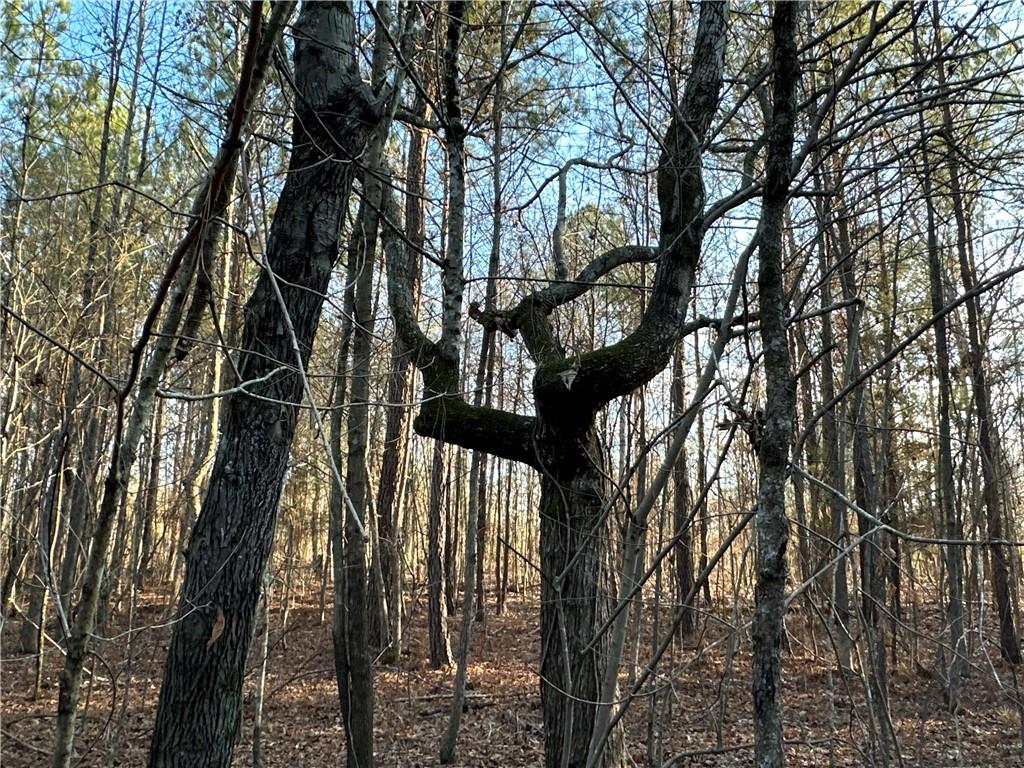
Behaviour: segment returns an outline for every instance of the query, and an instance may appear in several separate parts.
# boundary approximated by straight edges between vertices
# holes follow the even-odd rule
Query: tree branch
[[[571,363],[553,357],[538,370],[534,388],[549,395],[543,399],[557,409],[570,397],[575,410],[582,408],[595,412],[609,401],[635,389],[664,369],[681,331],[704,232],[703,217],[705,194],[701,168],[702,151],[718,104],[723,77],[727,6],[721,2],[702,3],[691,74],[682,101],[668,126],[658,172],[658,194],[661,211],[661,232],[651,301],[637,328],[621,342],[589,353]]]
[[[388,300],[397,335],[423,377],[423,400],[413,424],[416,434],[449,442],[471,450],[481,450],[503,458],[535,466],[537,461],[533,447],[534,418],[483,406],[474,406],[465,401],[458,387],[458,367],[450,360],[442,357],[437,346],[420,327],[412,299],[412,276],[410,264],[398,228],[400,217],[391,187],[384,184],[381,237],[386,259]]]

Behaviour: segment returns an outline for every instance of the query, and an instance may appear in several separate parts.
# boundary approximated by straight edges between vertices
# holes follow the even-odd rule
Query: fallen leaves
[[[658,695],[637,699],[626,718],[628,751],[640,765],[647,761],[651,702],[665,760],[685,752],[675,766],[749,766],[752,758],[748,644],[740,642],[730,664],[725,660],[724,626],[712,622],[700,647],[675,646],[659,675]],[[528,596],[516,595],[505,614],[476,625],[457,767],[533,767],[544,762],[537,672],[537,606]],[[338,765],[345,746],[332,663],[330,628],[313,604],[292,606],[286,630],[280,629],[281,611],[273,611],[261,750],[265,768],[318,768]],[[77,743],[83,768],[144,766],[168,639],[167,607],[159,595],[147,595],[138,612],[132,673],[129,678],[123,669],[126,647],[123,639],[96,645],[104,660],[92,670],[83,699],[88,703]],[[931,767],[1017,765],[1020,718],[990,675],[975,671],[964,691],[965,710],[972,714],[956,723],[945,712],[934,679],[919,676],[909,658],[891,671],[892,712],[904,759]],[[400,665],[375,668],[377,765],[381,768],[434,767],[448,711],[453,670],[430,670],[425,663],[425,617],[415,612],[406,622],[408,633]],[[831,722],[825,658],[813,656],[814,643],[793,643],[783,660],[788,767],[828,765],[832,734],[836,739],[832,752],[835,766],[863,765],[865,703],[860,680],[832,675],[835,685],[835,722]],[[32,656],[5,656],[0,681],[2,711],[0,761],[5,768],[37,768],[51,748],[60,656],[51,649],[44,668],[47,683],[39,700],[28,698],[35,670]],[[245,679],[244,715],[234,765],[252,766],[251,743],[255,674]],[[227,619],[218,607],[211,630],[209,648],[224,634]],[[4,647],[11,649],[18,622],[8,622]],[[645,635],[640,642],[640,664],[651,639]],[[623,668],[624,684],[634,670]]]

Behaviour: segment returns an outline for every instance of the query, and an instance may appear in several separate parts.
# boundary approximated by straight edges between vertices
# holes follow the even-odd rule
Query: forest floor
[[[899,648],[900,663],[890,670],[891,709],[904,766],[1021,766],[1022,722],[1013,698],[1014,674],[1000,659],[975,653],[971,673],[964,686],[962,711],[956,719],[946,713],[938,682],[924,670],[931,663],[912,661],[913,649]],[[689,643],[677,643],[663,669],[672,669],[672,678],[659,678],[657,730],[661,731],[663,759],[679,766],[749,766],[752,734],[749,687],[750,637],[738,634],[731,660],[725,622],[717,621]],[[505,614],[475,625],[468,705],[462,723],[458,766],[536,766],[542,764],[541,718],[536,670],[539,649],[537,605],[513,594]],[[318,606],[293,606],[283,629],[281,612],[272,613],[262,740],[265,768],[337,766],[343,762],[343,731],[339,718],[328,621],[321,624]],[[134,634],[134,673],[127,683],[121,670],[128,646],[124,621],[116,622],[108,640],[99,644],[92,682],[85,687],[86,716],[79,730],[80,767],[144,766],[169,632],[165,598],[147,593],[140,602],[135,625],[148,627]],[[783,660],[788,766],[858,766],[868,764],[864,750],[869,741],[863,681],[859,675],[830,673],[828,639],[810,645],[804,615],[789,614],[790,643]],[[409,637],[400,667],[376,667],[376,743],[379,767],[402,768],[434,765],[447,718],[453,672],[427,668],[422,610],[415,610],[408,623]],[[33,699],[34,657],[16,653],[18,619],[12,619],[4,631],[0,672],[0,767],[23,768],[48,765],[61,656],[52,645],[48,650],[40,695]],[[636,765],[647,765],[650,698],[636,699],[627,718],[627,746]],[[252,766],[252,697],[257,675],[252,669],[246,681],[245,718],[236,749],[235,766]],[[935,657],[926,630],[917,636],[922,659]],[[641,640],[640,663],[650,650],[649,638]],[[454,645],[458,622],[449,621]],[[635,643],[630,643],[628,659],[634,658]]]

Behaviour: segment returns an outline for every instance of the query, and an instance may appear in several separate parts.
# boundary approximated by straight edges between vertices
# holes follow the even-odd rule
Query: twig
[[[686,758],[708,755],[719,755],[754,748],[754,742],[745,742],[740,744],[679,752],[663,764],[661,768],[671,768]],[[785,746],[815,746],[827,743],[832,739],[816,739],[812,740],[800,739],[788,739],[783,742]]]
[[[51,336],[18,313],[5,303],[0,303],[0,309],[40,338],[58,348],[96,376],[114,392],[120,392],[120,387],[115,382],[73,350]]]

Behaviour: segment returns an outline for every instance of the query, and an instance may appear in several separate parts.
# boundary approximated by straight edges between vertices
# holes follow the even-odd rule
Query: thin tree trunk
[[[62,633],[68,630],[59,596],[56,592],[57,584],[53,571],[53,564],[57,518],[62,493],[69,434],[70,421],[74,402],[69,394],[65,399],[62,426],[55,438],[46,478],[47,490],[40,506],[36,561],[37,565],[29,609],[29,619],[26,623],[32,630],[31,651],[35,656],[35,676],[33,686],[33,698],[38,697],[42,684],[46,629],[47,599],[52,595],[61,623]],[[77,392],[77,387],[68,387],[71,393]],[[71,375],[78,375],[76,366]]]
[[[369,405],[374,319],[374,267],[382,196],[380,174],[382,151],[389,133],[391,113],[386,112],[373,129],[364,152],[363,193],[350,246],[348,275],[351,301],[352,335],[352,360],[347,432],[346,481],[347,515],[340,488],[332,488],[331,503],[332,550],[335,567],[334,649],[340,701],[346,735],[346,764],[352,768],[372,768],[374,761],[373,739],[374,695],[370,648],[370,624],[369,587],[367,567],[367,534],[372,525],[368,464]],[[371,79],[375,93],[384,89],[389,49],[386,37],[390,14],[387,4],[380,1],[376,7],[377,17],[375,46]],[[332,450],[336,464],[340,461],[340,415],[332,413]],[[338,564],[344,562],[344,577],[338,582]],[[344,376],[339,376],[337,387],[343,392]],[[395,93],[399,87],[400,75],[395,75]],[[345,519],[343,539],[340,535],[343,514]],[[382,601],[384,596],[378,591],[375,596]]]
[[[850,669],[850,630],[849,589],[847,576],[848,556],[842,553],[847,541],[847,509],[839,495],[845,491],[844,446],[842,436],[843,404],[839,404],[822,415],[821,424],[822,455],[827,482],[836,493],[829,494],[830,530],[831,547],[828,556],[837,560],[832,571],[830,629],[838,656],[837,661],[840,669]],[[824,351],[821,364],[821,402],[832,402],[835,395],[835,384],[832,357],[834,345],[831,315],[822,317],[821,330],[821,346]],[[819,212],[819,244],[822,309],[832,304],[830,285],[831,271],[828,262],[829,247],[825,232],[830,223],[831,210],[827,203],[823,203]]]
[[[809,537],[810,524],[807,512],[807,488],[805,480],[795,473],[791,477],[794,499],[794,506],[797,528],[798,563],[801,584],[810,578],[811,566],[811,551]],[[805,377],[796,383],[802,394],[800,398],[801,402],[806,401],[806,391],[810,384]],[[802,460],[806,467],[810,465],[810,451],[805,448],[803,454],[809,458]],[[806,345],[799,345],[798,340],[794,347],[802,352],[807,357]],[[799,355],[795,355],[796,361],[800,360]],[[803,457],[796,457],[799,462]]]
[[[505,64],[507,57],[508,40],[507,27],[510,9],[509,2],[500,1],[498,14],[499,36],[499,59],[502,69],[497,75],[492,96],[492,149],[493,163],[491,176],[492,194],[491,248],[488,264],[488,280],[486,286],[484,307],[486,313],[496,310],[497,288],[496,278],[500,267],[501,239],[503,224],[503,170],[502,155],[504,151],[503,131]],[[485,589],[487,525],[487,482],[488,456],[481,452],[474,452],[474,460],[478,463],[477,557],[476,592],[476,621],[484,621],[486,617]],[[482,401],[475,395],[474,404],[491,407],[497,347],[497,337],[493,330],[485,327],[480,364],[477,371],[477,394],[482,387],[483,394]],[[494,555],[497,559],[499,549],[495,550]]]
[[[690,487],[686,453],[684,448],[672,469],[673,488],[672,499],[672,529],[678,540],[675,549],[676,593],[679,600],[691,594],[694,583],[693,526],[690,517],[692,495]],[[671,394],[674,419],[682,417],[685,407],[685,383],[683,375],[682,347],[679,347],[674,357],[672,389]],[[692,598],[688,603],[683,605],[679,628],[681,634],[686,637],[693,633],[695,626]]]
[[[120,87],[121,58],[126,40],[120,29],[120,0],[114,4],[111,41],[110,65],[99,149],[96,187],[89,220],[87,253],[82,292],[81,332],[85,337],[86,356],[94,360],[103,358],[108,328],[96,328],[100,302],[96,299],[100,254],[101,213],[108,180],[112,137],[112,117],[116,95]],[[87,393],[81,410],[84,415],[81,431],[80,449],[76,472],[72,476],[68,531],[60,577],[61,593],[68,595],[69,603],[81,553],[87,552],[91,526],[93,489],[97,468],[100,464],[102,430],[99,415],[104,398],[91,388]],[[102,319],[98,323],[105,326],[110,319]]]
[[[433,445],[430,478],[427,520],[427,592],[428,644],[429,662],[431,667],[438,668],[451,665],[452,659],[444,600],[444,572],[441,561],[441,511],[444,479],[445,451],[443,444],[438,441]]]
[[[455,760],[458,736],[464,700],[473,619],[484,620],[484,591],[483,586],[486,531],[486,455],[480,451],[471,451],[465,539],[464,587],[456,672],[447,730],[440,749],[440,762],[447,765]],[[492,184],[493,204],[491,248],[485,297],[485,313],[495,309],[496,291],[495,279],[499,268],[501,224],[501,163],[502,141],[501,109],[503,72],[499,72],[493,96],[492,123],[494,131]],[[490,404],[490,384],[493,378],[494,330],[485,327],[476,375],[473,401],[474,407],[480,407],[484,401]],[[508,3],[501,2],[499,8],[499,59],[503,68],[506,56],[506,24],[508,17]],[[458,100],[459,94],[448,91],[450,118],[452,104]],[[460,18],[451,20],[450,24],[462,22]],[[460,222],[465,218],[463,212],[457,217]],[[450,65],[457,69],[457,59]],[[455,148],[461,154],[462,146]],[[457,240],[461,245],[461,232]]]
[[[375,629],[375,640],[379,648],[386,649],[381,658],[384,663],[396,663],[401,657],[404,606],[402,592],[402,562],[403,542],[400,532],[402,489],[406,481],[408,458],[410,409],[406,405],[413,397],[413,369],[409,354],[397,336],[392,342],[389,369],[384,443],[377,506],[381,567],[389,626]],[[406,161],[405,238],[412,245],[407,256],[414,305],[418,306],[420,290],[420,255],[418,251],[424,241],[424,180],[426,161],[427,131],[413,126],[410,130],[408,157]],[[427,99],[419,93],[413,111],[419,120],[425,121],[428,114]],[[383,625],[383,617],[377,617],[377,623]]]
[[[455,761],[458,735],[465,694],[467,669],[474,614],[474,601],[476,597],[477,559],[480,555],[477,549],[479,532],[477,527],[480,499],[481,453],[474,450],[470,471],[468,497],[468,513],[464,530],[465,544],[464,583],[461,620],[455,679],[453,683],[453,694],[447,729],[440,750],[440,764],[449,764]]]
[[[971,380],[977,416],[978,448],[980,455],[983,499],[990,542],[988,547],[994,595],[999,619],[1000,647],[1002,657],[1012,664],[1019,664],[1023,658],[1014,622],[1014,610],[1011,598],[1009,567],[1004,540],[1004,528],[998,467],[996,427],[993,422],[990,387],[985,366],[985,350],[981,333],[981,302],[977,295],[967,300],[968,333]],[[948,99],[943,99],[941,109],[943,130],[942,134],[946,147],[946,166],[956,228],[956,247],[961,281],[965,291],[972,291],[977,285],[975,268],[968,250],[969,239],[966,207],[961,179],[952,113]],[[936,56],[935,61],[940,87],[946,89],[945,67],[941,56]],[[936,46],[939,45],[939,10],[937,2],[933,2],[933,22],[935,26]]]
[[[142,519],[137,521],[140,531],[138,558],[138,567],[135,574],[135,588],[139,590],[143,589],[154,553],[154,544],[153,540],[155,520],[159,503],[160,481],[160,472],[162,457],[162,438],[161,429],[163,418],[164,400],[158,400],[151,427],[152,442],[149,471],[141,507]]]
[[[941,513],[942,535],[952,542],[963,538],[962,519],[956,508],[958,496],[955,483],[951,433],[952,385],[947,324],[944,316],[935,323],[935,357],[938,382],[938,437],[939,445],[936,489]],[[951,542],[944,549],[944,562],[947,587],[946,620],[949,626],[949,646],[952,650],[952,657],[948,666],[943,670],[946,686],[946,702],[950,712],[959,711],[962,678],[967,670],[965,641],[963,583],[963,561],[962,546]],[[946,305],[942,266],[936,229],[929,161],[926,153],[923,161],[925,194],[927,205],[930,296],[933,312],[937,312]],[[940,644],[939,658],[945,667],[945,652]]]
[[[329,536],[332,576],[332,635],[335,673],[342,721],[347,736],[350,725],[352,700],[349,690],[349,659],[345,639],[348,625],[347,572],[345,537],[345,493],[338,482],[333,482],[328,502],[329,516]],[[345,471],[345,457],[342,448],[345,432],[344,410],[348,402],[349,366],[355,315],[355,302],[358,248],[350,247],[347,254],[346,277],[343,303],[342,322],[335,372],[330,425],[331,458],[339,472]],[[360,233],[363,224],[358,215],[354,233]]]
[[[344,663],[336,668],[346,735],[346,764],[354,768],[373,768],[373,688],[368,626],[370,612],[367,602],[366,536],[359,523],[369,518],[367,456],[370,369],[374,320],[372,313],[373,268],[380,199],[379,186],[369,171],[364,176],[364,197],[356,221],[348,279],[355,282],[353,310],[352,361],[347,433],[346,486],[351,508],[346,516],[339,488],[332,493],[331,511],[345,517],[343,551],[334,551],[335,562],[345,562],[344,582],[335,584],[335,591],[342,591],[342,597],[335,597],[335,607],[344,602],[344,614],[335,616],[334,628],[335,660],[343,659]],[[366,157],[371,169],[378,165],[385,132],[379,128],[367,148]],[[335,435],[339,448],[341,435]],[[333,525],[340,527],[340,518]]]
[[[751,631],[753,639],[752,680],[754,723],[754,763],[757,768],[780,768],[784,763],[782,720],[781,651],[787,568],[786,551],[789,533],[785,507],[785,491],[795,416],[795,384],[790,367],[783,265],[782,233],[792,171],[792,147],[797,108],[796,89],[800,74],[796,42],[796,26],[801,7],[798,3],[778,3],[773,10],[773,69],[772,110],[761,221],[758,282],[762,345],[766,380],[763,434],[759,451],[760,469],[756,521],[756,567],[755,608]]]
[[[270,620],[270,592],[271,580],[266,572],[263,579],[263,631],[261,637],[259,653],[259,666],[253,711],[252,754],[254,768],[263,768],[263,716],[265,697],[266,676],[269,656]]]

